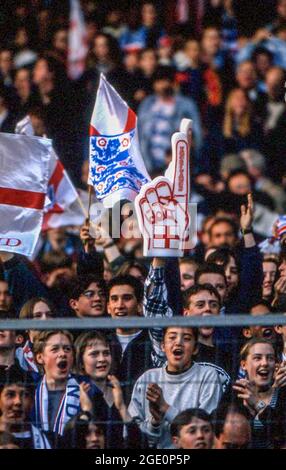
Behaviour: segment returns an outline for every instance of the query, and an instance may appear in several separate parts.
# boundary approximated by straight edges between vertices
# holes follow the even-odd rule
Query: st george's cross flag
[[[47,193],[44,208],[43,230],[50,228],[56,228],[65,225],[72,225],[67,218],[63,214],[74,204],[78,197],[77,191],[69,177],[67,172],[57,156],[56,152],[52,149],[48,167],[49,169],[49,179]],[[15,132],[20,134],[34,136],[34,129],[29,114],[16,124]],[[81,209],[79,209],[81,224],[84,220],[84,216]]]
[[[49,176],[48,166],[52,148],[51,140],[43,138],[26,136],[25,135],[0,133],[0,250],[9,252],[22,254],[29,257],[32,256],[41,229],[43,216],[43,211]]]
[[[108,208],[112,207],[116,201],[125,199],[133,201],[140,190],[141,186],[151,180],[148,174],[140,152],[137,131],[137,116],[101,73],[100,81],[90,125],[90,154],[89,177],[89,184],[94,186],[97,199],[103,202],[104,206]]]
[[[80,4],[80,0],[70,0],[70,23],[68,35],[68,47],[67,70],[68,75],[70,79],[75,80],[79,79],[83,73],[85,69],[85,61],[88,51],[87,35],[87,31],[82,10]]]

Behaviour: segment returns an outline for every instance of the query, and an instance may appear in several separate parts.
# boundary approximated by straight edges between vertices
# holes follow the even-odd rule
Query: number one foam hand
[[[143,185],[147,183],[150,179],[146,169],[140,152],[137,131],[137,119],[136,115],[105,78],[103,74],[101,75],[94,108],[90,125],[90,152],[89,183],[95,187],[97,199],[103,202],[105,206],[110,208],[119,200],[127,199],[125,200],[133,201]]]
[[[172,139],[172,160],[164,176],[158,177],[143,186],[135,200],[136,211],[139,225],[144,241],[144,256],[172,257],[173,256],[180,257],[184,255],[184,249],[193,247],[193,243],[190,237],[191,218],[189,210],[190,192],[190,164],[191,130],[192,120],[183,119],[181,122],[180,131],[173,134]]]

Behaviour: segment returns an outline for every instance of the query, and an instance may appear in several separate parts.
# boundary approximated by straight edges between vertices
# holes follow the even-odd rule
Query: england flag
[[[71,0],[70,7],[70,24],[68,36],[68,75],[72,80],[76,80],[80,78],[83,73],[85,69],[85,61],[88,51],[87,36],[87,32],[83,13],[80,4],[79,0]]]
[[[29,257],[32,256],[38,239],[42,224],[44,204],[46,195],[49,176],[48,166],[52,149],[52,144],[50,140],[42,138],[23,135],[0,133],[0,249],[7,252],[23,254]]]
[[[67,172],[57,156],[56,152],[52,148],[48,165],[48,169],[49,179],[46,198],[45,200],[43,225],[42,229],[46,230],[50,228],[56,228],[65,225],[71,225],[68,217],[63,215],[68,210],[75,205],[78,198],[78,194]],[[24,135],[33,136],[34,134],[34,129],[29,114],[22,119],[22,120],[17,123],[15,130],[16,133]],[[79,207],[80,220],[83,224],[84,215]]]
[[[140,191],[141,186],[151,180],[148,174],[140,152],[137,131],[137,119],[136,115],[105,78],[103,74],[101,74],[99,86],[90,126],[90,151],[89,184],[94,185],[97,198],[108,208],[112,207],[118,200],[126,199],[132,201]]]

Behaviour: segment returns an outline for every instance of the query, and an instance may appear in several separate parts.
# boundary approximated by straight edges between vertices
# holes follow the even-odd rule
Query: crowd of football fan
[[[286,311],[286,164],[286,105],[284,100],[286,59],[286,0],[244,1],[233,0],[132,2],[81,1],[86,20],[89,48],[85,70],[80,80],[72,81],[67,78],[67,50],[69,2],[53,0],[9,1],[0,2],[0,132],[14,132],[16,122],[29,114],[36,135],[50,137],[61,160],[82,192],[87,191],[88,126],[101,71],[137,113],[141,152],[151,177],[163,174],[171,158],[170,139],[184,117],[193,119],[192,178],[192,201],[198,204],[198,244],[181,259],[143,258],[141,238],[113,238],[105,232],[93,239],[88,223],[81,227],[61,227],[43,232],[33,260],[0,251],[0,319],[19,318],[49,319],[58,318],[114,318],[114,330],[61,331],[0,331],[0,448],[86,448],[90,449],[131,448],[283,448],[286,444],[286,326],[227,327],[126,329],[116,327],[116,321],[124,317],[171,318],[175,316],[248,314],[257,316]],[[178,3],[184,4],[190,15],[184,19],[179,14]]]

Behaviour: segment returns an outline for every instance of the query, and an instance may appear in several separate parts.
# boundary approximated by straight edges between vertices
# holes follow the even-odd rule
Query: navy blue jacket
[[[9,291],[13,298],[13,303],[15,310],[18,315],[22,307],[27,301],[33,297],[48,297],[49,295],[47,289],[37,277],[35,273],[31,270],[23,258],[16,254],[13,258],[3,263],[4,271],[4,278],[8,283]]]
[[[240,280],[238,288],[233,296],[226,305],[224,313],[226,315],[249,313],[251,307],[262,298],[262,291],[263,273],[262,262],[263,258],[257,245],[250,248],[242,248],[240,257],[241,263]],[[215,341],[226,351],[232,352],[234,354],[238,354],[240,346],[239,342],[240,332],[240,328],[234,328],[215,328]]]

